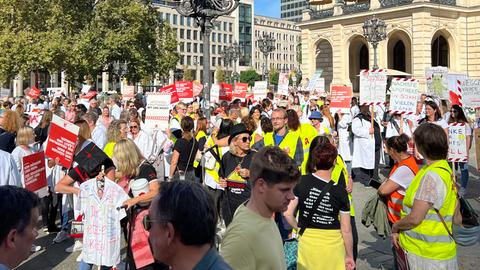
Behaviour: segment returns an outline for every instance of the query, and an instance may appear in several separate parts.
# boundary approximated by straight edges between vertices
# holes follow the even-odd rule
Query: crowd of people
[[[270,92],[266,98],[257,102],[237,100],[216,104],[211,115],[204,115],[199,97],[189,103],[180,102],[172,106],[168,130],[151,130],[145,124],[147,98],[139,94],[132,100],[122,101],[118,95],[99,96],[86,100],[77,94],[68,97],[12,98],[0,102],[0,215],[12,217],[0,224],[0,269],[14,268],[31,253],[41,250],[34,244],[39,216],[45,233],[56,233],[54,243],[60,243],[71,237],[76,239],[66,252],[82,251],[77,260],[81,270],[97,265],[104,269],[115,268],[122,263],[120,253],[123,237],[127,245],[126,266],[130,269],[267,269],[288,269],[283,244],[293,238],[299,240],[295,269],[355,269],[358,249],[358,240],[352,194],[353,180],[368,187],[378,181],[378,193],[386,202],[394,254],[405,250],[411,269],[457,269],[456,246],[434,210],[439,210],[451,232],[457,202],[456,194],[463,195],[467,192],[469,175],[467,162],[447,163],[449,123],[463,123],[466,127],[467,147],[471,146],[473,125],[459,104],[450,105],[422,94],[419,98],[416,113],[408,116],[388,113],[388,103],[370,106],[362,104],[353,96],[350,109],[331,109],[329,97],[305,92],[295,92],[288,96],[276,96]],[[49,195],[40,199],[33,193],[24,189],[23,157],[46,149],[51,122],[54,114],[80,127],[71,168],[62,167],[58,159],[45,159]],[[29,115],[35,110],[40,111],[41,121],[32,128]],[[461,171],[459,191],[452,178],[452,165]],[[385,181],[380,178],[379,169],[382,164],[391,170]],[[76,224],[83,224],[82,232],[72,231]],[[84,161],[86,156],[94,156],[93,162]]]

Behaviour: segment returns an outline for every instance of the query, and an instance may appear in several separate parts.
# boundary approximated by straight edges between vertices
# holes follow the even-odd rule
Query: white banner
[[[319,74],[318,72],[314,74],[310,80],[308,85],[307,86],[307,91],[314,92],[315,92],[319,95],[324,95],[325,93],[325,79],[320,77],[321,75],[321,71]]]
[[[289,94],[288,88],[289,84],[289,80],[288,73],[281,73],[279,74],[278,87],[278,94],[288,96]]]
[[[219,103],[220,89],[220,85],[218,84],[212,84],[212,86],[210,92],[210,102],[213,103]]]
[[[10,95],[10,89],[8,88],[0,88],[0,97],[9,97]]]
[[[458,123],[454,123],[449,125],[448,132],[449,130],[449,146],[448,161],[453,161],[457,162],[459,161],[463,162],[468,161],[468,154],[466,140],[466,126],[462,123],[463,124]]]
[[[461,87],[462,89],[462,96],[463,106],[465,107],[476,108],[480,108],[480,80],[476,79],[467,79]]]
[[[390,103],[389,110],[393,113],[400,113],[413,114],[416,112],[416,108],[419,92],[419,84],[418,80],[414,79],[394,78],[391,83],[390,88],[391,93],[390,96]]]
[[[254,95],[254,99],[258,101],[260,101],[267,97],[267,81],[256,81],[253,89]]]
[[[439,67],[427,67],[425,73],[426,75],[427,93],[441,98],[442,99],[449,99],[448,88],[448,67],[437,66]]]
[[[169,93],[160,93],[148,92],[147,95],[147,102],[145,120],[145,126],[152,130],[166,130],[169,125],[169,116],[171,97]]]
[[[387,74],[387,69],[378,69],[376,70],[365,70],[361,71],[360,76],[360,104],[377,104],[384,103],[386,96]]]

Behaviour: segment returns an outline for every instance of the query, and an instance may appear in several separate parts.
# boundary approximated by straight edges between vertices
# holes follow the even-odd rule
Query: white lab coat
[[[351,143],[350,139],[350,135],[348,129],[349,124],[352,120],[350,114],[344,114],[341,119],[338,123],[337,127],[338,139],[339,137],[338,146],[338,154],[340,154],[344,161],[351,161],[352,159]]]
[[[356,116],[352,121],[352,132],[354,133],[353,150],[352,168],[374,169],[375,159],[375,140],[373,134],[370,134],[369,132],[371,125],[370,121],[367,121]]]
[[[134,142],[140,150],[143,156],[147,159],[151,156],[153,148],[153,141],[151,137],[148,133],[143,130],[140,130],[138,136],[134,139],[133,140]],[[131,135],[130,138],[132,138]]]

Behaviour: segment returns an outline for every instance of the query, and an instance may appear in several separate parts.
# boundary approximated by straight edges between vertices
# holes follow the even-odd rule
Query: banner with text
[[[449,99],[448,86],[448,67],[436,66],[438,67],[427,67],[425,73],[426,77],[427,91],[428,94],[436,96],[442,99]]]
[[[465,107],[476,108],[480,108],[480,80],[476,79],[467,79],[462,86],[462,96],[463,106]]]
[[[203,89],[203,85],[202,84],[199,80],[195,80],[194,82],[193,80],[193,96],[196,97],[200,95]]]
[[[309,81],[309,83],[307,86],[307,91],[314,92],[315,92],[319,95],[325,95],[325,79],[320,77],[322,73],[323,72],[316,72]]]
[[[393,78],[391,82],[390,89],[390,103],[389,110],[391,113],[412,114],[416,113],[417,102],[419,94],[419,81],[415,79],[397,78]]]
[[[179,102],[179,98],[175,87],[175,84],[170,84],[172,85],[168,85],[161,88],[159,90],[160,93],[166,93],[170,95],[171,97],[171,101],[170,99],[171,104],[173,104]]]
[[[449,146],[448,161],[459,162],[464,162],[468,161],[468,155],[466,139],[466,128],[465,124],[461,123],[453,123],[449,125],[448,131],[449,133]]]
[[[166,93],[147,93],[147,102],[145,120],[145,126],[150,129],[155,130],[166,130],[169,125],[170,100],[171,98],[170,94]]]
[[[351,86],[336,85],[332,85],[331,89],[330,102],[330,110],[331,112],[335,112],[339,110],[343,113],[349,113],[350,111],[350,104],[353,93],[352,88]]]
[[[193,101],[193,95],[194,97],[193,90],[193,86],[192,82],[188,81],[178,81],[176,82],[175,83],[175,87],[179,100],[185,103],[189,103]]]
[[[386,95],[387,75],[387,69],[377,69],[375,70],[365,70],[361,71],[360,76],[360,104],[380,104],[385,102]]]
[[[70,168],[73,158],[74,152],[78,137],[79,127],[53,114],[52,122],[51,122],[49,135],[46,147],[45,155],[50,158],[53,159],[59,158],[60,163],[63,167]]]
[[[212,84],[212,86],[210,90],[210,102],[213,103],[219,103],[220,93],[220,88],[221,88],[219,84]]]
[[[233,86],[230,84],[225,83],[221,83],[220,85],[219,100],[222,101],[228,101],[228,102],[232,101],[233,90]]]
[[[288,96],[289,94],[289,78],[288,73],[281,73],[279,74],[278,85],[278,94]]]
[[[22,157],[23,169],[23,173],[25,188],[35,193],[40,197],[44,197],[48,195],[47,181],[46,176],[46,172],[45,155],[43,151]]]
[[[236,83],[235,86],[233,93],[233,99],[238,99],[236,98],[243,100],[241,101],[245,101],[246,96],[248,88],[248,84],[246,83]]]
[[[267,85],[268,85],[267,81],[256,81],[254,87],[253,91],[254,93],[254,99],[260,102],[267,96]]]

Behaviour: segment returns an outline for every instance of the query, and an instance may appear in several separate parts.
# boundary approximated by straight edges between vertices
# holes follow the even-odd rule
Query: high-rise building
[[[302,17],[302,11],[306,8],[307,4],[307,0],[281,0],[281,18],[283,19],[292,21],[297,22],[301,21]]]

